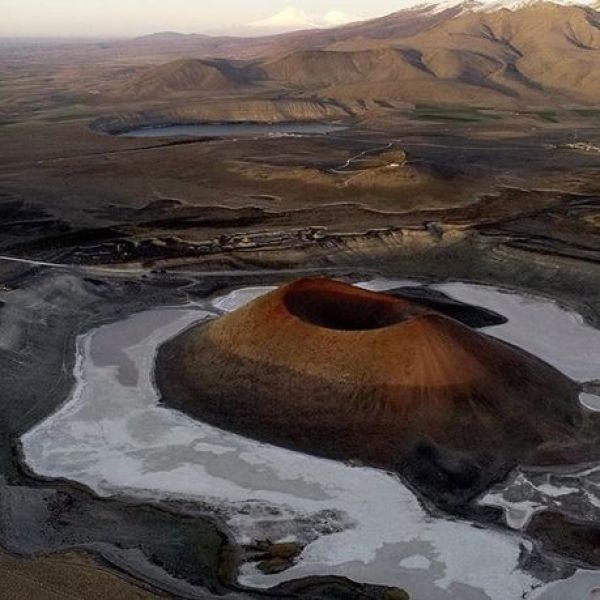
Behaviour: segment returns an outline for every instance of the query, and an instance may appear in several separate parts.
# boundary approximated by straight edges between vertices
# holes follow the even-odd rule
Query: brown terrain
[[[600,13],[590,8],[540,3],[515,11],[474,12],[458,6],[438,13],[425,8],[402,10],[386,17],[328,30],[307,31],[260,38],[215,38],[199,35],[157,34],[133,40],[83,45],[7,46],[0,55],[5,93],[0,105],[0,119],[11,122],[21,115],[48,109],[64,114],[67,105],[71,115],[98,114],[126,117],[136,126],[150,110],[172,114],[171,120],[287,120],[358,116],[386,112],[412,104],[438,102],[509,109],[594,106],[600,92],[598,62],[600,54]],[[214,107],[215,95],[219,95],[219,110]]]
[[[116,600],[155,600],[166,597],[152,592],[146,588],[134,583],[123,575],[118,575],[112,570],[99,564],[90,557],[82,553],[71,552],[37,559],[16,558],[0,552],[0,579],[2,583],[0,594],[1,600],[104,600],[108,598]]]
[[[578,386],[544,363],[516,348],[487,337],[417,301],[366,291],[328,279],[302,279],[287,285],[214,322],[194,328],[168,344],[159,356],[157,378],[166,402],[201,419],[245,435],[342,460],[354,460],[396,470],[439,505],[461,503],[517,464],[567,463],[585,457],[585,436],[581,432],[583,413],[577,403]]]
[[[1,303],[41,282],[49,288],[32,294],[29,323],[6,322],[3,316],[3,418],[0,422],[0,487],[5,479],[23,494],[13,511],[0,514],[0,545],[20,548],[23,531],[39,533],[39,544],[19,552],[34,559],[0,556],[11,597],[152,597],[101,563],[77,556],[49,556],[59,548],[79,547],[99,522],[101,547],[137,581],[141,574],[123,558],[135,542],[124,544],[115,531],[131,527],[131,540],[147,534],[152,588],[168,594],[198,583],[198,545],[209,537],[203,528],[179,544],[157,534],[157,516],[136,523],[144,507],[132,507],[116,528],[96,516],[121,507],[121,500],[77,500],[63,510],[72,521],[67,535],[63,518],[41,529],[31,505],[40,490],[73,489],[69,482],[41,482],[24,472],[16,448],[19,436],[65,401],[75,337],[92,326],[123,317],[122,298],[128,298],[127,310],[184,302],[236,286],[284,282],[306,272],[333,273],[352,280],[372,273],[437,281],[455,279],[516,288],[572,306],[591,324],[600,325],[600,78],[600,16],[589,8],[542,3],[517,11],[473,12],[458,6],[438,13],[422,7],[347,26],[250,39],[162,33],[131,40],[76,43],[0,41],[0,253]],[[161,370],[165,401],[240,433],[338,459],[349,458],[394,469],[440,506],[456,508],[516,464],[556,464],[588,456],[586,425],[581,427],[575,384],[532,356],[477,332],[459,309],[430,298],[374,295],[319,282],[316,290],[284,296],[288,287],[205,328],[194,329],[163,349],[164,366],[180,357],[178,382]],[[279,137],[132,138],[122,134],[141,127],[230,121],[275,122],[312,121],[340,123],[347,128],[326,135]],[[585,514],[572,522],[551,515],[535,517],[529,532],[548,549],[587,565],[597,565],[597,535]],[[292,582],[273,591],[234,590],[239,597],[406,598],[342,579]],[[164,513],[160,531],[174,528],[175,514]],[[312,408],[329,408],[317,428]],[[211,564],[208,582],[219,580],[220,570]],[[271,385],[280,385],[289,392],[275,398]],[[179,579],[162,578],[160,565]],[[12,526],[17,514],[25,525]]]
[[[494,105],[595,103],[600,89],[600,81],[596,67],[600,50],[600,17],[596,11],[576,6],[564,7],[551,4],[537,4],[515,12],[504,10],[489,13],[469,12],[456,16],[451,10],[418,27],[403,26],[415,19],[414,11],[403,11],[387,18],[396,20],[397,27],[389,27],[378,21],[358,29],[354,27],[337,34],[337,41],[328,43],[307,31],[302,47],[289,52],[286,35],[281,37],[279,46],[271,47],[261,56],[246,63],[248,80],[282,86],[291,92],[348,102],[351,110],[360,111],[357,100],[397,100],[411,102],[429,102],[434,95],[446,102],[483,103]],[[148,87],[180,67],[177,63],[171,63],[165,72],[148,72]],[[228,58],[228,52],[214,50],[214,55]]]
[[[323,103],[332,111],[336,105],[349,116],[400,108],[409,103],[430,103],[432,98],[444,98],[444,103],[509,108],[532,106],[544,108],[577,105],[594,105],[600,92],[600,80],[597,67],[600,55],[600,16],[591,9],[541,4],[514,12],[505,10],[488,13],[468,12],[457,16],[450,10],[419,27],[407,26],[415,19],[414,11],[403,11],[389,18],[396,20],[397,28],[375,21],[370,28],[350,29],[329,45],[320,36],[307,32],[302,46],[289,51],[286,35],[266,48],[264,55],[251,59],[232,60],[236,53],[220,48],[213,54],[224,59],[217,65],[202,67],[210,73],[196,74],[190,58],[184,70],[180,60],[153,67],[108,93],[118,103],[121,95],[135,91],[139,98],[159,102],[169,97],[182,99],[181,92],[196,96],[220,89],[236,90],[245,85],[243,101],[239,98],[223,108],[223,117],[237,119],[238,104],[255,95],[276,104],[273,95],[283,92],[289,97],[309,103]]]
[[[124,86],[122,90],[122,94],[136,98],[164,96],[173,93],[197,90],[214,91],[222,91],[235,89],[243,85],[244,79],[241,73],[237,73],[233,68],[197,59],[181,59],[152,68]]]

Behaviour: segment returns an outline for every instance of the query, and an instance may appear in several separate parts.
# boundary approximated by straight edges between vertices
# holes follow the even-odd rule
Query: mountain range
[[[351,109],[367,102],[440,102],[497,106],[506,105],[540,105],[597,104],[600,99],[600,13],[595,8],[595,0],[587,0],[587,7],[564,0],[560,3],[524,0],[477,1],[420,4],[383,17],[327,29],[315,29],[255,38],[217,37],[197,35],[159,34],[126,42],[120,49],[124,52],[149,53],[159,57],[176,59],[152,66],[120,87],[123,94],[165,98],[173,94],[241,89],[260,92],[273,88],[292,95],[306,95],[348,104]]]

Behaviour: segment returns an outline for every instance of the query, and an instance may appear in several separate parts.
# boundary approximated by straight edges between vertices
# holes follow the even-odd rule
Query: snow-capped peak
[[[516,10],[539,4],[548,3],[564,6],[580,6],[595,7],[599,0],[489,0],[482,2],[482,10],[488,11],[501,9]]]
[[[270,17],[258,20],[248,23],[247,27],[268,28],[309,28],[318,27],[318,24],[314,21],[302,10],[295,7],[287,7]]]
[[[503,9],[514,11],[531,6],[544,3],[550,3],[565,6],[582,6],[594,8],[598,8],[600,0],[444,0],[423,2],[420,0],[410,7],[437,13],[452,9],[460,8],[462,12],[491,12]]]
[[[341,11],[334,11],[336,10],[328,12],[323,16],[321,20],[324,25],[330,27],[335,27],[362,20],[358,17],[353,16]]]
[[[270,17],[257,20],[247,24],[246,27],[257,29],[269,30],[288,31],[302,29],[306,29],[326,27],[334,27],[361,20],[361,19],[340,11],[330,11],[321,16],[309,15],[304,11],[294,6],[290,6]]]

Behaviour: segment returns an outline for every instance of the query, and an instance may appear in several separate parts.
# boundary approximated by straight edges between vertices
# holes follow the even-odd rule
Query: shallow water
[[[185,308],[165,308],[142,312],[122,321],[95,329],[78,338],[76,373],[77,382],[66,404],[22,438],[25,460],[36,473],[50,477],[62,477],[84,483],[104,497],[117,494],[146,499],[181,498],[199,500],[218,510],[241,544],[266,537],[273,540],[296,539],[307,545],[297,565],[279,575],[265,576],[252,565],[244,565],[240,579],[245,584],[262,587],[308,575],[336,574],[367,582],[403,586],[417,598],[473,600],[519,598],[589,598],[593,585],[600,585],[600,573],[581,571],[569,580],[532,589],[541,583],[517,567],[522,547],[531,548],[521,534],[474,527],[471,523],[430,516],[397,477],[379,470],[312,457],[241,437],[195,421],[183,414],[160,406],[153,380],[153,364],[158,346],[191,324],[235,309],[272,288],[260,287],[237,290],[221,298]],[[589,379],[598,377],[600,369],[590,357],[600,354],[600,333],[554,303],[481,286],[446,284],[435,287],[459,299],[484,306],[510,318],[508,323],[486,331],[532,351],[573,376]],[[580,473],[570,479],[532,482],[546,503],[560,501],[582,487]],[[414,282],[378,279],[361,284],[370,289],[390,289]],[[512,508],[499,489],[486,502],[505,505],[508,514]],[[596,499],[596,490],[590,483],[584,492]]]
[[[172,125],[160,127],[146,127],[124,133],[123,136],[140,138],[153,137],[169,137],[180,136],[201,138],[206,137],[239,137],[243,136],[266,137],[322,135],[343,130],[347,128],[341,125],[313,122],[291,122],[287,123],[222,123],[190,125]]]

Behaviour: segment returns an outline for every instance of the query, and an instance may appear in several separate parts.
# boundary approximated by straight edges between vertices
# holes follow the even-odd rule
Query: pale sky
[[[131,36],[163,31],[210,33],[236,29],[251,22],[267,18],[290,6],[313,17],[322,18],[327,12],[338,11],[357,17],[365,18],[383,15],[401,9],[409,0],[305,0],[0,0],[0,36],[8,37],[21,36]]]

